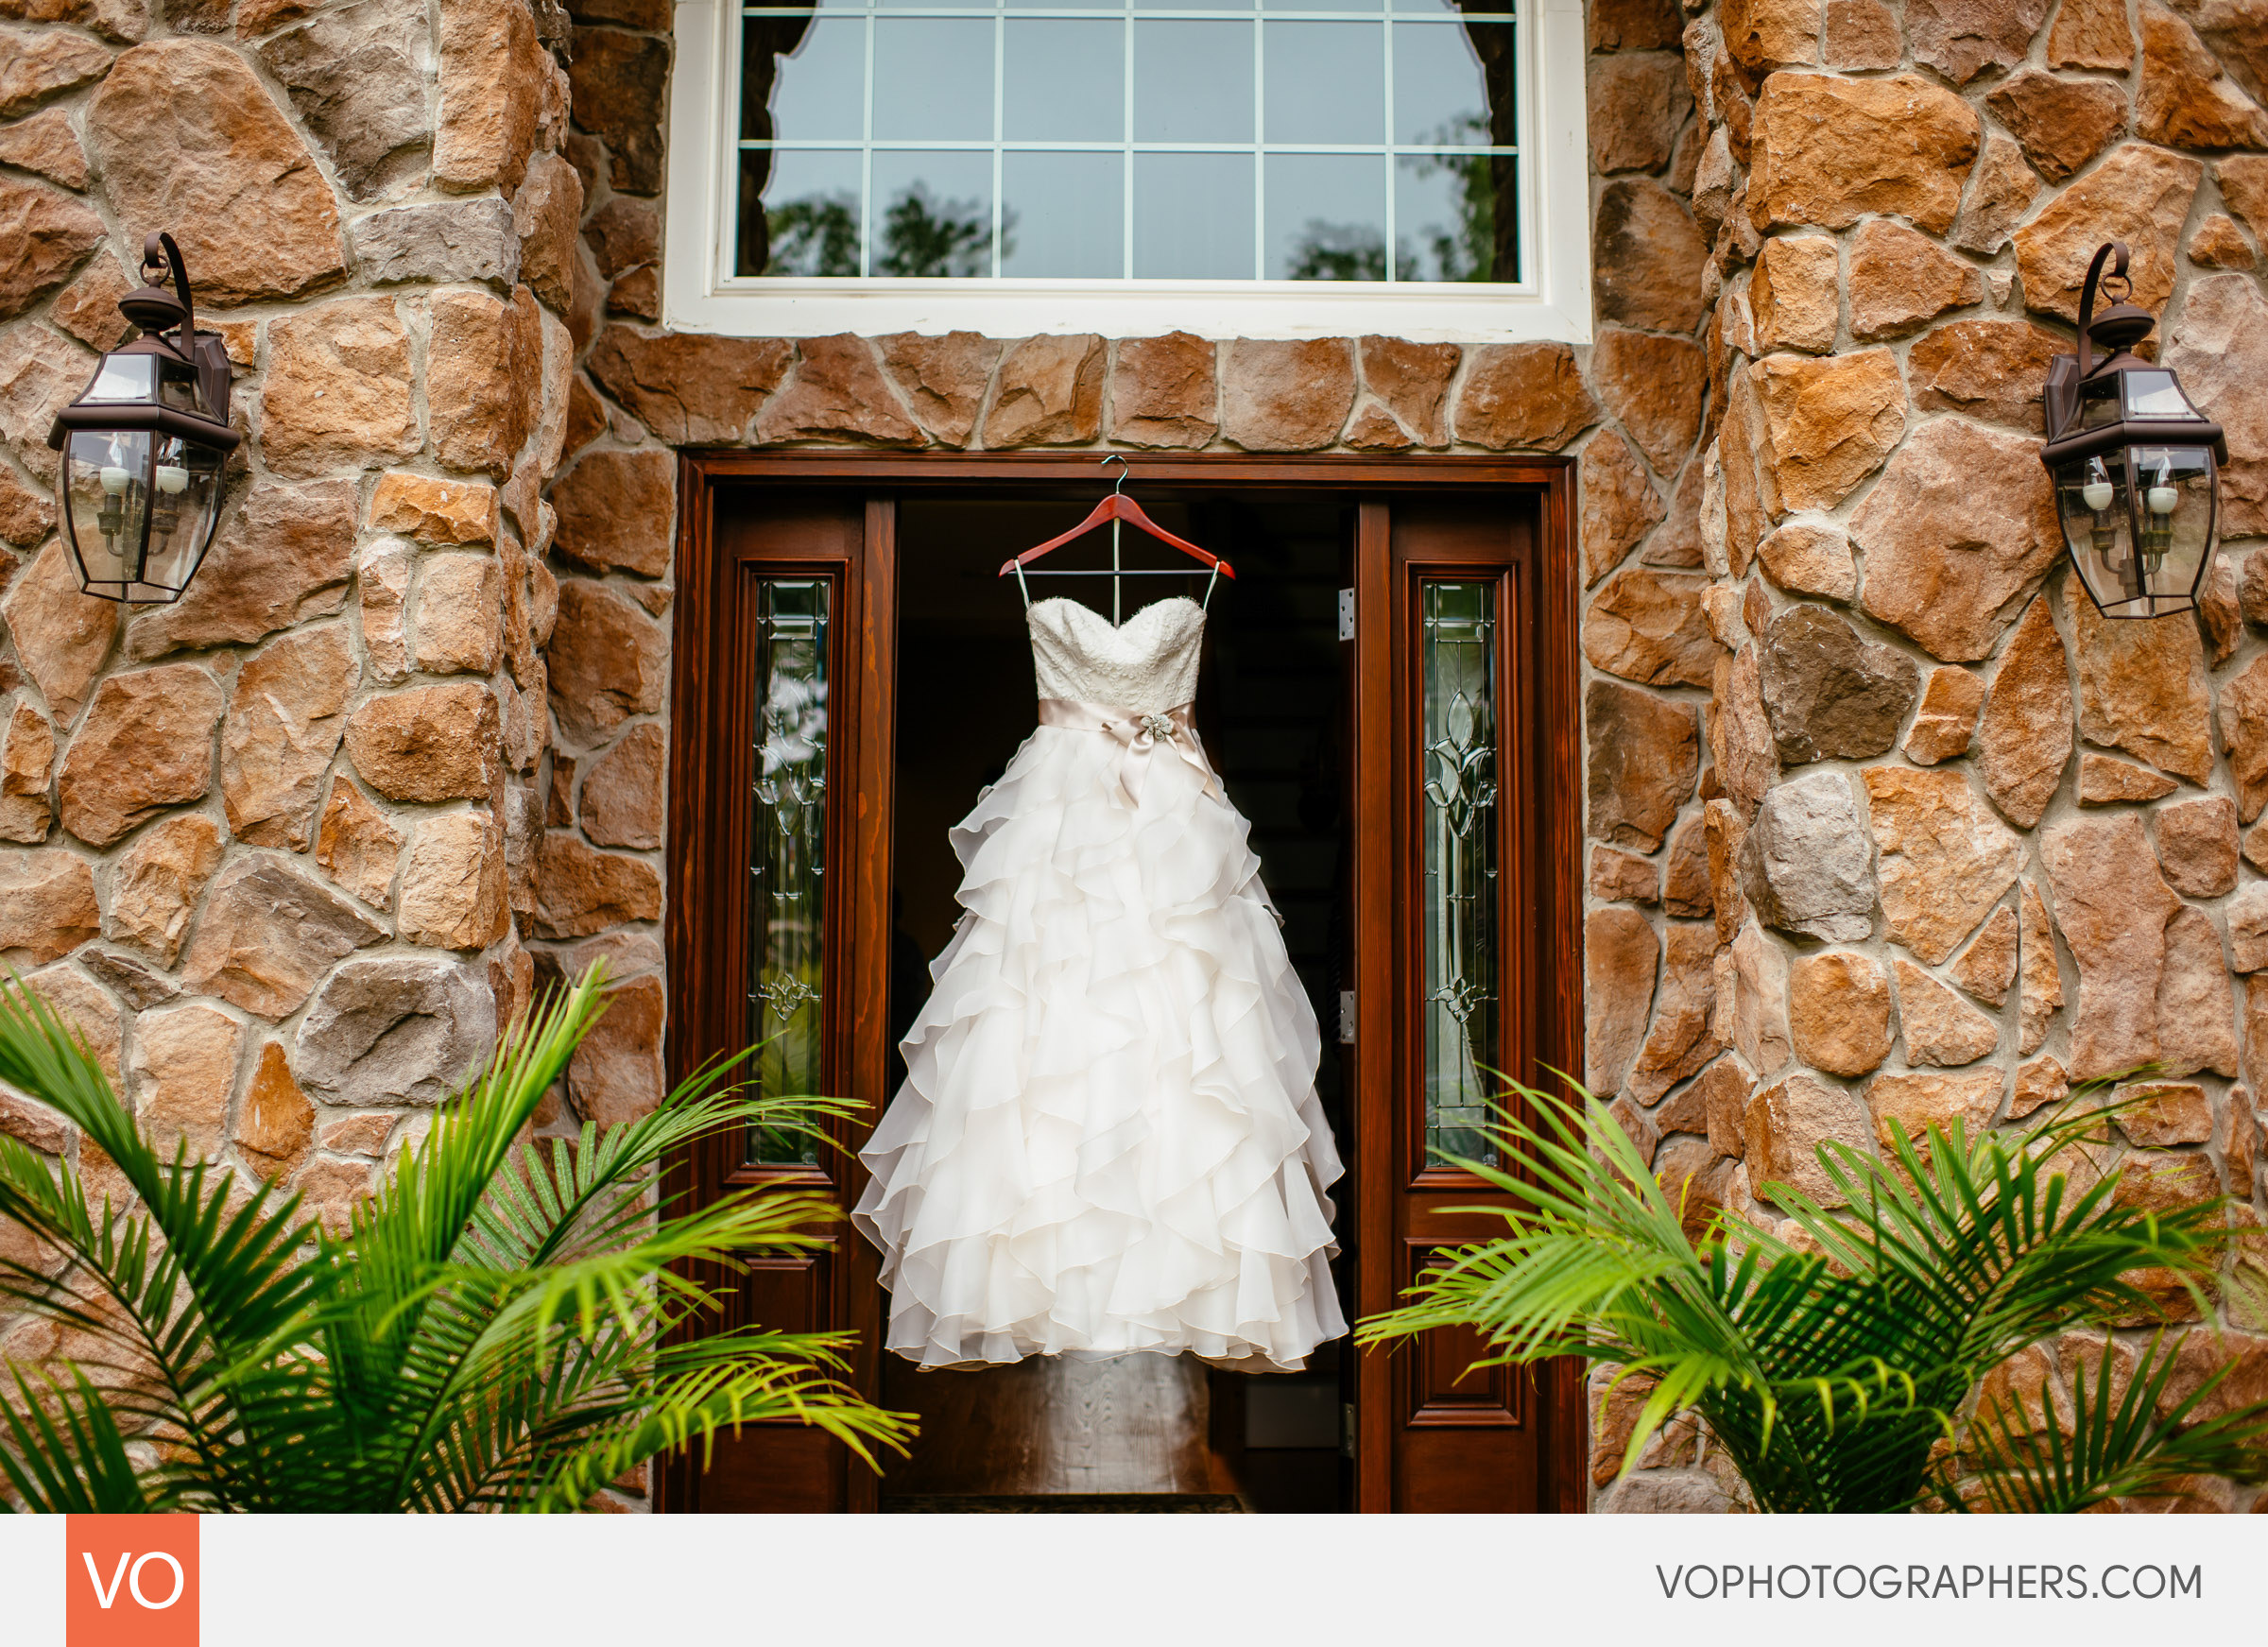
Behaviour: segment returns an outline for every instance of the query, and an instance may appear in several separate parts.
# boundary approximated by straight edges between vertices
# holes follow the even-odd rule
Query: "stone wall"
[[[0,738],[0,950],[85,1025],[137,1108],[244,1172],[302,1187],[335,1221],[538,978],[604,954],[627,981],[547,1126],[620,1120],[655,1101],[666,1004],[659,936],[675,447],[791,443],[908,448],[1581,453],[1582,552],[1592,581],[1630,558],[1613,588],[1638,630],[1698,595],[1704,238],[1687,203],[1701,148],[1672,0],[1619,0],[1592,16],[1591,128],[1601,336],[1594,347],[1418,345],[1386,335],[1288,343],[1151,337],[718,339],[667,335],[657,326],[669,9],[663,0],[579,0],[568,20],[543,0],[449,0],[438,19],[415,0],[208,0],[149,11],[141,0],[0,0],[0,220],[28,229],[0,277],[0,504],[9,728]],[[236,412],[251,437],[221,542],[180,608],[131,615],[75,594],[51,528],[46,420],[85,380],[142,232],[171,226],[240,365]],[[1685,627],[1653,679],[1681,688],[1688,767],[1714,644]],[[0,1124],[101,1181],[53,1117],[0,1097]]]
[[[1920,0],[1726,0],[1685,29],[1689,80],[1708,129],[1693,205],[1714,244],[1706,275],[1711,403],[1700,529],[1710,582],[1664,601],[1617,601],[1618,572],[1592,608],[1589,1072],[1668,1179],[1749,1214],[1767,1175],[1822,1191],[1809,1155],[1823,1138],[1865,1147],[1896,1121],[2006,1124],[2033,1115],[2078,1080],[2158,1066],[2109,1146],[2073,1171],[2124,1165],[2121,1200],[2161,1209],[2228,1192],[2258,1226],[2259,1094],[2268,1077],[2268,831],[2255,823],[2268,797],[2268,554],[2244,540],[2267,534],[2268,315],[2258,270],[2268,214],[2268,72],[2258,4]],[[2161,315],[2164,355],[2229,436],[2222,561],[2198,615],[2105,623],[2068,570],[2038,452],[2047,358],[2068,349],[2088,256],[2113,236],[2135,248],[2135,300]],[[1708,762],[1691,797],[1606,778],[1633,768],[1626,728],[1677,728],[1707,677]],[[1727,1484],[1684,1433],[1610,1495],[1614,1506],[1707,1506]],[[2083,1335],[2021,1358],[2003,1375],[2019,1388],[2057,1382],[2102,1343]],[[2240,1364],[2216,1406],[2262,1396],[2268,1339],[2239,1330],[2225,1345]],[[2253,1494],[2199,1482],[2191,1507],[2242,1508]],[[2180,1380],[2188,1388],[2217,1349],[2194,1333]],[[1602,1485],[1621,1446],[1597,1452]]]
[[[674,448],[753,444],[957,449],[1565,452],[1579,455],[1589,770],[1588,1070],[1673,1180],[1751,1212],[1750,1175],[1799,1173],[1815,1137],[1866,1140],[1885,1116],[2016,1119],[2079,1076],[2156,1057],[2169,1078],[2129,1132],[2135,1194],[2252,1193],[2267,1032],[2230,978],[2268,961],[2261,838],[2268,565],[2236,540],[2204,623],[2102,626],[2067,592],[2034,450],[2045,354],[2067,344],[2085,252],[2108,232],[2132,239],[2177,362],[2244,455],[2265,451],[2255,262],[2268,145],[2242,6],[2180,15],[2103,0],[1967,8],[1953,0],[1754,0],[1688,19],[1672,0],[1592,0],[1588,26],[1597,341],[1588,348],[1091,337],[710,338],[658,325],[669,9],[664,0],[493,1],[0,0],[0,566],[1,952],[83,1024],[142,1113],[249,1174],[302,1186],[335,1220],[541,976],[605,954],[627,981],[549,1126],[632,1115],[659,1094]],[[180,607],[129,614],[75,594],[53,533],[44,427],[111,340],[141,232],[171,226],[237,359],[246,456],[220,545]],[[1713,1507],[1735,1497],[1724,1462],[1682,1430],[1618,1486],[1620,1410],[1594,1453],[1604,1507]],[[0,1125],[103,1182],[54,1118],[0,1096]],[[2258,457],[2230,474],[2230,537],[2264,532]]]
[[[0,0],[0,955],[79,1026],[146,1125],[244,1174],[299,1190],[336,1227],[432,1106],[530,997],[535,964],[520,934],[573,931],[603,901],[609,921],[655,918],[660,877],[647,858],[578,854],[535,897],[541,758],[551,739],[544,648],[565,600],[545,559],[554,513],[540,498],[565,443],[582,180],[558,151],[567,133],[566,18],[524,0]],[[205,322],[224,335],[236,366],[235,421],[247,435],[215,549],[178,606],[129,609],[78,595],[54,522],[49,421],[126,331],[112,301],[131,285],[143,233],[163,227],[180,239]],[[650,1105],[660,1083],[659,1012],[610,1017],[611,1048],[576,1072],[590,1111]],[[48,1112],[0,1093],[0,1124],[108,1192],[116,1178]],[[45,1330],[0,1323],[0,1354],[38,1356]]]

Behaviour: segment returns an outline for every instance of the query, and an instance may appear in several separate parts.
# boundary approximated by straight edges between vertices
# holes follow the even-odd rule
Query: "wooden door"
[[[1572,673],[1552,666],[1565,648],[1573,595],[1543,554],[1546,498],[1509,490],[1460,497],[1399,497],[1364,505],[1356,552],[1355,938],[1357,1012],[1358,1303],[1364,1315],[1390,1307],[1441,1248],[1502,1229],[1488,1215],[1453,1210],[1501,1202],[1481,1178],[1442,1159],[1447,1155],[1494,1161],[1486,1105],[1501,1071],[1536,1083],[1544,1065],[1574,1069],[1568,1006],[1581,957],[1564,944],[1578,886],[1562,820],[1573,792]],[[1365,1511],[1528,1511],[1569,1507],[1580,1472],[1580,1386],[1575,1369],[1466,1371],[1481,1347],[1473,1335],[1442,1331],[1393,1350],[1362,1354],[1356,1371],[1357,1500]]]
[[[1483,1200],[1471,1176],[1428,1162],[1473,1086],[1442,1076],[1484,1062],[1535,1079],[1539,1065],[1580,1070],[1580,816],[1572,466],[1558,459],[1286,459],[1200,455],[1157,462],[1158,484],[1275,486],[1359,497],[1352,692],[1354,1091],[1341,1227],[1362,1314],[1383,1310],[1440,1246],[1488,1232],[1488,1221],[1448,1210]],[[771,1037],[794,1050],[766,1072],[782,1087],[850,1094],[868,1107],[835,1141],[854,1148],[885,1102],[896,565],[894,506],[878,489],[1092,481],[1091,455],[850,455],[813,452],[688,456],[679,491],[669,913],[672,1071]],[[1472,1347],[1444,1340],[1354,1358],[1356,1501],[1362,1510],[1580,1509],[1584,1455],[1582,1381],[1573,1367],[1464,1378]],[[657,1498],[671,1510],[874,1510],[879,1481],[837,1444],[799,1426],[753,1428],[664,1471]],[[730,1300],[723,1323],[855,1331],[854,1383],[878,1395],[884,1306],[873,1251],[845,1227],[830,1253],[757,1261],[747,1275],[709,1277]],[[864,1186],[845,1149],[791,1159],[747,1139],[712,1141],[675,1172],[670,1188],[702,1200],[749,1183],[809,1184],[849,1206]],[[1497,789],[1455,864],[1438,861],[1447,821],[1425,793],[1426,764],[1445,739],[1461,760],[1484,752]],[[788,885],[798,842],[816,852],[819,874]],[[1494,970],[1482,981],[1441,961],[1485,954]],[[1474,1035],[1442,1030],[1443,1000],[1454,1000]],[[1459,690],[1475,719],[1450,719]]]
[[[858,1119],[837,1124],[830,1149],[778,1136],[735,1135],[704,1141],[674,1180],[699,1202],[749,1186],[779,1184],[819,1189],[847,1210],[864,1186],[853,1152],[881,1111],[887,1050],[887,932],[895,568],[892,506],[859,494],[775,491],[740,498],[688,472],[680,537],[672,898],[668,916],[675,957],[671,1062],[679,1078],[708,1056],[763,1042],[754,1072],[768,1091],[847,1094],[868,1107]],[[800,1424],[769,1424],[718,1439],[706,1470],[696,1456],[673,1463],[662,1484],[665,1508],[719,1512],[872,1510],[876,1477],[839,1443]],[[745,1274],[706,1277],[730,1301],[719,1329],[755,1323],[784,1330],[849,1330],[858,1334],[850,1380],[869,1395],[879,1388],[880,1295],[874,1252],[844,1225],[827,1252],[751,1258]]]

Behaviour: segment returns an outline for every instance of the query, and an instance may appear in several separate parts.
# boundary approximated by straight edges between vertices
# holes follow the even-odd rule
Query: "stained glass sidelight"
[[[761,1090],[769,1095],[824,1091],[823,1041],[828,666],[831,586],[826,580],[777,578],[759,582],[754,680],[756,742],[752,800],[749,1035],[761,1048],[755,1066]],[[750,1134],[749,1159],[765,1163],[816,1163],[816,1148],[808,1140],[769,1130]]]
[[[1487,1134],[1487,1100],[1499,1085],[1500,956],[1496,666],[1497,589],[1493,582],[1428,581],[1420,585],[1423,717],[1423,919],[1426,1141],[1430,1159],[1435,1151],[1493,1163],[1497,1155]]]

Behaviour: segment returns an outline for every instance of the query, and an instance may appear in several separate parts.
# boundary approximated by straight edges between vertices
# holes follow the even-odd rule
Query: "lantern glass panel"
[[[201,416],[210,416],[209,408],[205,405],[198,375],[193,367],[169,359],[162,362],[159,385],[160,397],[163,404]]]
[[[187,587],[210,540],[222,493],[223,457],[217,453],[176,437],[161,437],[154,472],[148,552],[139,583],[128,592],[128,599],[139,602],[165,602],[176,598]]]
[[[84,430],[72,433],[59,475],[59,506],[67,515],[83,585],[118,597],[127,584],[139,580],[146,542],[151,488],[151,436],[146,432]]]
[[[2191,609],[2205,568],[2213,530],[2213,457],[2203,446],[2137,446],[2126,454],[2131,470],[2128,491],[2135,516],[2134,540],[2138,548],[2137,566],[2147,604],[2134,609],[2135,615],[2156,616]]]
[[[80,398],[85,403],[158,403],[159,398],[156,385],[158,363],[156,355],[145,354],[112,354],[104,356],[93,384]]]
[[[2090,380],[2082,386],[2078,425],[2083,430],[2100,427],[2120,421],[2123,414],[2119,389],[2119,373]]]
[[[2184,395],[2174,373],[2162,370],[2129,369],[2120,374],[2127,419],[2147,420],[2193,420],[2198,416]]]
[[[152,436],[145,431],[79,431],[72,434],[59,476],[59,502],[69,517],[71,542],[85,590],[107,597],[140,603],[170,603],[186,588],[210,540],[223,492],[224,455],[166,435]]]

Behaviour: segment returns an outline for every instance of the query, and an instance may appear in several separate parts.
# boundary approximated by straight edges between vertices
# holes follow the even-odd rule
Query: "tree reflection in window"
[[[885,209],[873,272],[883,276],[968,278],[990,274],[990,213],[985,203],[954,199],[933,200],[927,188],[918,184],[899,196]],[[1002,256],[1012,250],[1012,214],[1004,213]]]
[[[1335,224],[1310,218],[1297,248],[1287,278],[1299,281],[1383,281],[1387,276],[1383,234],[1366,225]],[[1405,251],[1397,257],[1397,279],[1414,279],[1417,264]]]
[[[926,186],[918,184],[900,193],[884,211],[871,274],[901,277],[971,278],[991,272],[991,214],[985,202],[936,197]],[[853,276],[859,273],[857,197],[847,193],[800,197],[765,207],[769,259],[762,272],[769,275]],[[1002,257],[1013,253],[1015,212],[1003,210]]]
[[[1498,275],[1497,202],[1511,197],[1513,156],[1481,154],[1409,154],[1398,161],[1402,175],[1416,183],[1445,176],[1452,186],[1456,222],[1419,224],[1414,233],[1398,232],[1393,278],[1398,281],[1484,282],[1517,278],[1516,266],[1507,262],[1505,275]],[[1300,281],[1383,281],[1388,278],[1383,232],[1372,225],[1307,220],[1285,277]],[[1488,123],[1480,115],[1465,114],[1428,134],[1427,141],[1445,147],[1488,142]]]
[[[851,276],[858,273],[857,197],[841,194],[831,196],[812,196],[782,202],[765,211],[769,242],[767,265],[759,272],[777,275]]]
[[[759,583],[754,681],[755,736],[751,857],[750,1037],[759,1046],[754,1077],[766,1095],[815,1093],[824,1091],[825,866],[827,777],[828,642],[831,586],[823,579],[765,579]],[[750,1136],[748,1159],[768,1163],[815,1163],[816,1145],[799,1137],[761,1130]]]
[[[1494,1162],[1487,1105],[1501,1065],[1496,677],[1496,588],[1493,583],[1433,581],[1421,584],[1422,751],[1426,1146],[1429,1151]]]
[[[1401,163],[1418,180],[1441,174],[1452,180],[1455,190],[1456,224],[1426,226],[1417,236],[1422,252],[1431,255],[1431,269],[1401,278],[1474,282],[1518,279],[1517,249],[1508,233],[1501,240],[1498,203],[1513,200],[1515,158],[1504,154],[1410,155]],[[1428,140],[1442,146],[1488,142],[1488,124],[1482,116],[1469,114],[1448,123],[1431,134]],[[1509,217],[1501,227],[1508,232],[1514,226]]]

